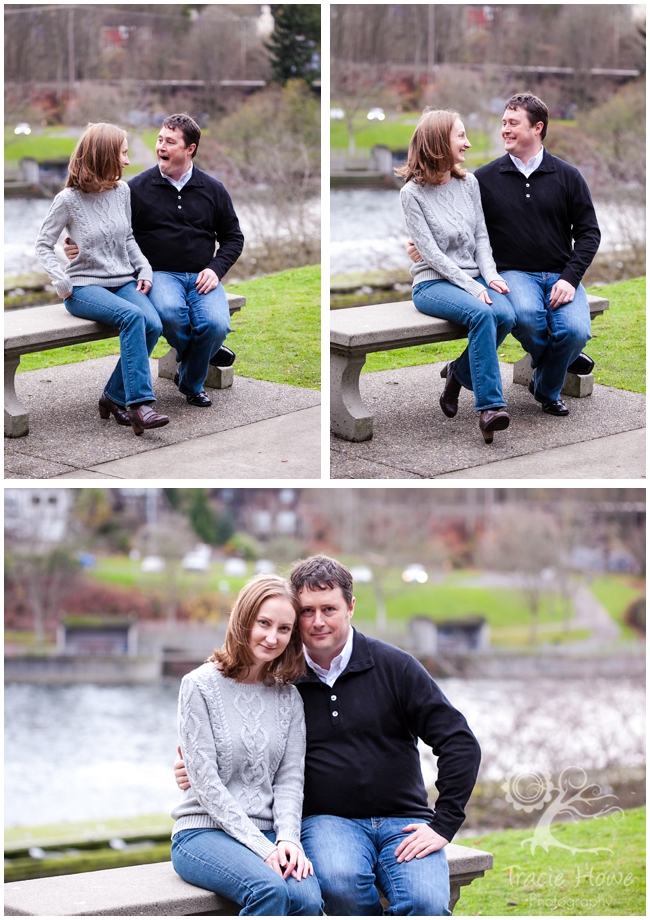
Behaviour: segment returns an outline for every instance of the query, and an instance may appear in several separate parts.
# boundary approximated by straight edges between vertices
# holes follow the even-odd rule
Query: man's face
[[[160,131],[156,145],[156,153],[161,172],[166,176],[177,179],[189,169],[192,161],[192,154],[197,145],[186,146],[182,132],[179,128],[173,129],[163,127]]]
[[[349,635],[350,621],[354,610],[355,598],[349,607],[341,589],[338,585],[333,588],[317,589],[303,588],[298,594],[301,607],[299,627],[302,640],[311,657],[320,665],[322,660],[328,664],[340,653]]]
[[[506,109],[503,116],[501,133],[503,138],[506,152],[523,160],[535,155],[541,147],[541,135],[543,128],[542,122],[532,125],[526,110],[522,108]]]

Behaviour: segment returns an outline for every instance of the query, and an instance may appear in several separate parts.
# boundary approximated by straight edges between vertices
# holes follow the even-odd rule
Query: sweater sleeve
[[[230,195],[222,186],[219,190],[217,205],[217,224],[215,228],[215,234],[219,247],[214,257],[210,262],[207,267],[215,271],[220,281],[240,256],[244,246],[244,238]]]
[[[210,722],[208,708],[199,688],[192,679],[184,678],[181,684],[179,699],[179,732],[187,774],[195,797],[210,816],[224,831],[265,860],[276,848],[255,825],[226,788],[220,777],[218,767],[218,753]]]
[[[59,193],[55,198],[45,219],[40,229],[35,248],[36,253],[52,282],[58,295],[63,298],[71,295],[73,286],[71,281],[64,271],[55,254],[54,247],[62,231],[66,228],[69,217],[69,213],[64,193]]]
[[[422,665],[411,657],[406,664],[400,685],[402,701],[412,733],[430,746],[438,759],[438,774],[436,785],[439,794],[435,806],[435,815],[429,826],[450,842],[465,820],[465,806],[470,797],[476,781],[480,760],[480,748],[463,715],[455,709]]]
[[[420,203],[405,185],[400,194],[400,199],[407,228],[421,256],[425,262],[445,279],[466,291],[474,296],[478,296],[485,288],[467,274],[442,252],[435,239],[432,231],[427,222]]]
[[[576,288],[595,257],[599,247],[601,236],[594,207],[588,187],[584,179],[579,172],[575,169],[575,179],[572,190],[570,205],[571,230],[574,243],[573,250],[570,258],[561,274],[561,279],[567,281]]]
[[[153,272],[150,264],[139,247],[134,238],[132,226],[131,196],[129,187],[125,184],[125,198],[124,198],[128,229],[126,241],[126,245],[127,253],[133,267],[138,274],[138,280],[146,280],[151,282],[153,279]]]
[[[478,182],[472,177],[470,188],[476,216],[475,245],[474,256],[482,277],[489,286],[492,281],[505,281],[498,273],[493,256],[485,221]]]
[[[296,688],[292,686],[290,701],[291,707],[290,724],[284,753],[274,777],[273,786],[274,799],[273,804],[274,827],[277,840],[291,841],[302,848],[300,840],[303,796],[306,737],[304,710],[302,699]]]

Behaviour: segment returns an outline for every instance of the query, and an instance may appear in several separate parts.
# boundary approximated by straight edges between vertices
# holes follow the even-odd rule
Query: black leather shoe
[[[561,399],[556,399],[558,400],[543,402],[542,405],[542,411],[550,415],[559,417],[566,416],[570,413],[568,408]]]
[[[582,352],[568,367],[567,372],[579,375],[588,375],[593,371],[595,364],[594,360],[589,356]]]
[[[208,407],[212,405],[212,402],[203,389],[200,393],[192,395],[186,396],[186,400],[188,404],[199,407]]]
[[[446,379],[445,386],[439,400],[441,408],[446,417],[453,418],[457,414],[459,397],[462,386],[456,379],[453,374],[453,362],[449,362],[441,371],[440,374],[441,378]]]
[[[233,366],[237,355],[232,350],[225,346],[222,346],[214,356],[210,360],[210,365],[216,366],[221,368]]]

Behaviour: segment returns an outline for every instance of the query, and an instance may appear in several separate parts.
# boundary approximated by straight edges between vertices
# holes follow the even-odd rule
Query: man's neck
[[[173,173],[163,173],[164,176],[171,180],[176,181],[180,180],[183,175],[185,175],[192,166],[192,160],[190,163],[179,170],[178,170]]]
[[[542,149],[542,145],[540,144],[537,149],[531,152],[524,153],[524,154],[517,157],[526,167],[529,162],[539,154]],[[518,156],[515,153],[514,156]]]

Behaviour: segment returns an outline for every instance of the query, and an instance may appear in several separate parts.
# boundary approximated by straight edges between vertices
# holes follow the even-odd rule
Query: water
[[[353,190],[332,190],[330,196],[330,274],[371,271],[381,269],[409,268],[410,263],[403,248],[408,237],[401,210],[398,190],[357,189]],[[594,202],[602,235],[600,251],[605,252],[628,247],[630,238],[643,241],[645,233],[645,209],[643,204],[606,202]]]
[[[236,206],[239,220],[247,245],[254,247],[266,239],[318,240],[320,236],[320,197],[309,197],[302,207],[285,203],[279,209],[261,200]],[[41,225],[51,205],[51,201],[43,199],[7,199],[5,203],[4,226],[4,244],[5,276],[44,271],[34,252],[35,242]],[[231,282],[235,279],[236,269],[228,276]]]
[[[5,822],[7,826],[168,813],[178,799],[172,768],[177,744],[176,719],[177,682],[167,681],[151,686],[53,686],[10,684],[5,687]],[[618,765],[644,764],[645,746],[644,690],[640,683],[629,681],[545,681],[445,680],[438,682],[447,696],[465,715],[483,750],[482,776],[486,779],[500,779],[510,770],[526,763],[557,771],[575,764],[588,771]],[[431,750],[422,749],[422,767],[427,786],[432,786],[437,772]]]

